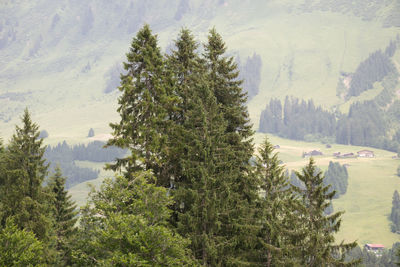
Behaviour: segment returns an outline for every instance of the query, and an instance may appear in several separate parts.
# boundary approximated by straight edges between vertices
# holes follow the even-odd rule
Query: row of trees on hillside
[[[400,102],[394,101],[387,110],[378,104],[378,100],[373,100],[361,102],[356,102],[351,105],[347,116],[338,112],[332,112],[324,110],[320,107],[315,107],[311,99],[307,102],[292,98],[286,97],[283,107],[280,101],[276,99],[271,99],[269,103],[261,114],[260,119],[259,132],[272,133],[285,138],[299,140],[312,141],[319,140],[327,143],[334,142],[349,145],[368,146],[385,149],[398,153],[400,146],[400,132],[398,129],[393,136],[389,136],[390,130],[399,126],[396,122],[400,108]]]
[[[61,169],[62,173],[67,176],[66,187],[69,188],[76,184],[98,178],[99,171],[83,167],[76,165],[75,161],[109,162],[111,162],[127,153],[127,151],[116,147],[112,147],[104,148],[105,142],[98,141],[94,141],[87,144],[80,144],[72,146],[68,145],[66,141],[59,143],[55,146],[47,146],[44,156],[49,164],[50,171],[55,171],[57,166]]]
[[[261,114],[260,121],[259,131],[264,132],[272,133],[289,139],[302,140],[312,137],[333,137],[336,127],[336,120],[335,115],[328,111],[324,110],[318,106],[316,107],[313,100],[306,101],[293,97],[286,96],[283,107],[280,100],[272,98],[269,103]]]
[[[348,97],[360,95],[362,92],[373,88],[373,84],[376,82],[380,82],[386,76],[390,73],[397,71],[394,65],[391,61],[389,55],[392,54],[390,48],[387,54],[379,50],[371,54],[365,61],[361,62],[356,71],[352,76],[348,93]]]

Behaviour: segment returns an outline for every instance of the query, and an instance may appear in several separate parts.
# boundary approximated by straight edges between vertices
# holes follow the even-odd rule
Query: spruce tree
[[[264,266],[286,266],[297,262],[292,252],[294,240],[298,237],[293,229],[296,229],[297,219],[296,208],[299,204],[292,189],[289,185],[289,178],[285,173],[284,166],[280,165],[280,161],[277,153],[273,153],[274,148],[267,137],[259,149],[259,154],[256,159],[256,175],[259,180],[261,193],[259,212],[257,214],[258,221],[260,221],[260,227],[258,235],[257,250],[256,256],[258,263]]]
[[[174,181],[184,182],[185,178],[182,173],[182,168],[180,160],[182,153],[184,153],[184,148],[181,143],[181,132],[188,117],[187,113],[190,108],[191,99],[196,89],[202,82],[202,80],[206,80],[205,73],[205,69],[196,51],[198,46],[191,32],[187,29],[182,29],[175,43],[175,48],[167,58],[167,68],[170,72],[169,76],[173,84],[173,91],[177,98],[174,106],[169,111],[170,124],[166,131],[168,138],[168,154],[165,156],[169,159],[167,165],[169,169],[167,172],[170,180],[166,184],[172,188]]]
[[[48,185],[49,192],[52,197],[50,205],[52,206],[54,221],[54,226],[56,238],[56,249],[58,253],[59,265],[70,265],[71,255],[71,243],[76,232],[75,226],[77,219],[76,205],[71,199],[71,197],[65,189],[65,179],[62,175],[60,168],[57,166],[54,174],[50,178]]]
[[[242,81],[238,79],[239,72],[233,57],[226,56],[226,46],[220,34],[217,33],[215,29],[211,29],[208,36],[208,40],[204,47],[205,51],[203,55],[207,69],[209,85],[218,105],[219,111],[226,122],[226,126],[224,136],[230,152],[227,161],[231,167],[230,184],[229,192],[235,201],[235,205],[236,213],[235,224],[237,228],[234,237],[237,243],[236,249],[245,253],[250,252],[253,242],[249,233],[255,231],[253,217],[255,210],[255,204],[258,197],[258,185],[255,177],[252,174],[250,160],[253,154],[253,145],[252,141],[253,132],[246,105],[247,97],[241,87]],[[236,252],[237,256],[242,254]]]
[[[43,145],[43,139],[39,139],[39,133],[37,124],[33,123],[30,117],[28,110],[26,109],[22,118],[22,127],[16,126],[16,132],[12,137],[10,142],[5,152],[4,165],[5,170],[3,174],[3,178],[0,198],[4,208],[2,222],[3,226],[7,217],[14,216],[16,224],[20,227],[34,232],[37,237],[42,240],[48,237],[50,227],[49,226],[50,222],[48,218],[49,209],[47,205],[47,197],[43,189],[42,184],[47,173],[47,166],[43,157],[45,149]]]
[[[45,249],[45,256],[47,263],[52,263],[55,258],[54,251],[54,236],[51,209],[49,204],[50,198],[42,184],[47,174],[47,165],[44,158],[45,147],[43,145],[43,139],[39,138],[39,129],[38,125],[32,122],[29,112],[25,109],[22,119],[22,126],[16,126],[16,131],[13,135],[4,153],[3,162],[4,171],[1,176],[0,189],[0,202],[2,206],[2,212],[1,225],[5,225],[7,218],[12,217],[16,226],[20,229],[24,229],[33,232],[37,239],[41,241]]]
[[[164,60],[157,44],[157,38],[152,33],[149,26],[145,25],[137,34],[131,44],[130,50],[127,54],[127,62],[123,63],[127,75],[121,75],[121,85],[119,88],[122,94],[118,101],[119,107],[117,110],[121,118],[120,122],[109,124],[113,130],[113,138],[109,140],[107,145],[127,148],[131,151],[131,155],[125,158],[117,159],[116,163],[109,166],[108,167],[114,170],[127,170],[126,174],[142,169],[147,170],[152,169],[157,174],[162,171],[162,156],[166,138],[163,133],[167,127],[166,122],[168,118],[167,108],[170,106],[174,98],[171,94],[171,88],[166,81],[165,77],[166,73]]]
[[[198,81],[198,90],[194,91],[189,103],[191,107],[187,112],[187,119],[183,126],[180,139],[184,147],[184,153],[180,155],[181,159],[182,173],[186,180],[177,180],[174,195],[180,210],[178,221],[178,228],[183,235],[189,237],[192,242],[191,248],[195,256],[204,265],[214,266],[235,264],[241,260],[236,248],[238,226],[233,219],[238,219],[235,208],[235,193],[232,189],[234,167],[229,160],[232,156],[226,141],[225,131],[226,123],[219,111],[215,98],[206,80]]]
[[[310,158],[309,164],[301,170],[303,172],[296,172],[297,177],[304,183],[305,189],[297,189],[302,201],[299,220],[301,220],[303,226],[304,236],[303,240],[297,244],[301,266],[327,266],[332,265],[337,266],[350,265],[356,263],[357,261],[345,263],[345,254],[357,245],[357,242],[335,244],[334,234],[339,231],[340,227],[342,212],[333,213],[329,215],[325,215],[325,211],[328,207],[335,194],[335,191],[330,192],[330,187],[323,184],[324,175],[316,168],[314,158]]]

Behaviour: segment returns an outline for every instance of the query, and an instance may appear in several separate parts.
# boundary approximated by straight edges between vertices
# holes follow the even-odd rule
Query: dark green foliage
[[[383,143],[382,142],[387,130],[387,123],[384,117],[384,113],[374,101],[367,101],[363,103],[357,102],[351,105],[348,116],[339,119],[338,124],[336,138],[336,142],[342,144],[347,144],[365,146],[382,147]]]
[[[348,96],[356,96],[360,95],[363,91],[368,90],[373,88],[373,84],[382,80],[388,74],[396,71],[395,67],[388,56],[384,53],[379,50],[370,55],[365,61],[361,62],[356,71],[352,76]]]
[[[261,80],[261,76],[262,60],[260,55],[254,53],[251,57],[249,56],[246,61],[242,66],[240,63],[240,58],[237,59],[240,71],[240,75],[239,76],[242,81],[243,79],[243,90],[247,93],[248,97],[248,101],[258,94],[260,88],[259,88]]]
[[[75,224],[77,220],[77,212],[75,202],[71,201],[71,197],[65,189],[65,179],[62,175],[60,168],[56,166],[55,172],[49,179],[47,187],[52,197],[50,204],[51,204],[54,221],[54,227],[56,238],[56,243],[55,247],[58,255],[58,265],[67,265],[71,263],[71,246],[72,239],[76,233]]]
[[[391,229],[393,233],[394,232],[400,231],[400,198],[399,194],[397,190],[395,190],[393,195],[392,202],[392,208],[390,216],[390,220],[392,221]]]
[[[297,218],[296,209],[299,204],[296,199],[290,186],[288,177],[284,174],[284,167],[280,165],[277,153],[273,154],[274,149],[271,143],[266,139],[259,150],[260,156],[257,156],[256,165],[256,174],[260,183],[261,197],[259,201],[259,210],[256,216],[260,222],[260,228],[257,237],[257,242],[255,260],[258,264],[265,266],[282,266],[297,262],[296,261],[293,251],[295,249],[292,245],[297,236],[295,231]]]
[[[330,161],[329,164],[328,169],[325,173],[325,176],[324,183],[326,186],[330,185],[330,191],[335,191],[336,193],[334,197],[334,198],[338,198],[340,195],[344,195],[345,194],[347,190],[348,180],[348,173],[346,167],[341,165],[337,162],[334,162]]]
[[[29,112],[25,110],[22,120],[22,127],[16,126],[16,132],[12,137],[8,146],[5,152],[4,163],[4,171],[0,185],[0,201],[3,205],[1,224],[4,225],[7,217],[13,216],[17,226],[28,230],[34,232],[39,240],[47,240],[49,237],[50,226],[51,222],[48,218],[49,212],[47,205],[47,197],[42,188],[42,184],[47,173],[47,166],[45,163],[44,154],[45,148],[42,143],[44,139],[39,139],[39,135],[38,126],[31,121]]]
[[[166,72],[165,63],[158,46],[156,36],[153,35],[148,25],[145,25],[132,40],[130,50],[127,54],[127,62],[123,63],[127,75],[121,75],[121,85],[119,88],[122,93],[118,101],[119,105],[118,112],[121,118],[120,122],[109,124],[113,130],[113,138],[108,141],[108,145],[114,145],[118,147],[130,149],[131,155],[127,157],[117,159],[116,163],[108,167],[114,170],[121,170],[122,167],[129,172],[141,169],[152,169],[157,174],[162,172],[162,164],[166,138],[164,134],[167,128],[168,108],[172,105],[174,98],[171,93],[171,89],[166,78]]]
[[[259,131],[267,133],[273,133],[286,138],[298,140],[304,140],[308,135],[312,135],[316,138],[327,137],[332,137],[335,135],[336,123],[336,119],[334,114],[321,108],[315,106],[312,100],[306,102],[303,100],[301,101],[296,98],[286,96],[283,108],[280,101],[276,99],[271,99],[265,110],[261,113]]]
[[[302,215],[300,219],[303,225],[304,237],[297,245],[299,246],[299,255],[302,266],[315,266],[338,265],[343,264],[345,259],[345,253],[356,246],[356,242],[346,244],[342,243],[335,245],[334,234],[339,230],[340,226],[342,212],[337,212],[329,215],[325,215],[325,211],[336,192],[329,192],[329,188],[323,184],[324,177],[321,172],[317,171],[314,160],[311,157],[309,163],[301,172],[296,172],[297,177],[304,183],[305,189],[297,189],[303,204],[300,211]]]
[[[7,218],[5,225],[2,227],[0,227],[0,266],[45,266],[44,247],[41,241],[38,240],[33,233],[24,229],[22,230],[15,224],[13,218]]]
[[[16,126],[16,131],[13,135],[6,149],[0,154],[0,171],[0,205],[1,209],[0,216],[0,227],[6,227],[7,218],[13,217],[13,222],[19,229],[23,229],[34,234],[36,238],[42,242],[46,262],[50,264],[54,263],[55,257],[54,248],[54,236],[51,203],[51,197],[42,185],[47,174],[47,166],[45,163],[44,154],[45,148],[42,143],[44,140],[39,138],[38,126],[32,122],[27,108],[22,117],[22,127]]]
[[[88,204],[84,207],[80,226],[80,238],[77,243],[74,254],[76,263],[80,266],[178,266],[184,265],[195,266],[195,262],[191,259],[190,251],[186,248],[189,242],[177,234],[169,227],[168,220],[172,210],[168,208],[173,202],[167,193],[167,189],[154,185],[155,177],[148,172],[138,172],[130,175],[129,179],[117,176],[114,180],[108,179],[104,181],[99,191],[92,190]]]
[[[93,128],[90,128],[88,133],[87,137],[89,137],[89,138],[94,136],[95,134]]]

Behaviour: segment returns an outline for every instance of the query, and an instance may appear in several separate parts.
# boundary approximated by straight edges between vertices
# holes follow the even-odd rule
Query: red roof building
[[[369,250],[380,250],[384,249],[384,245],[380,244],[365,244],[365,248]]]

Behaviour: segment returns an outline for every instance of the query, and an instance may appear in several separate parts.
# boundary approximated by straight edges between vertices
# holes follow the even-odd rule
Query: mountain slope
[[[200,41],[204,40],[208,30],[214,26],[221,32],[232,54],[243,59],[256,53],[262,58],[260,93],[249,102],[249,112],[257,129],[260,113],[271,96],[283,99],[287,95],[313,98],[315,102],[329,107],[341,103],[341,99],[336,96],[336,88],[340,71],[354,72],[359,63],[377,49],[383,49],[400,31],[396,15],[400,10],[397,1],[334,1],[330,0],[310,1],[278,1],[198,0],[188,2],[184,0],[166,1],[145,1],[141,0],[127,1],[80,1],[70,0],[56,1],[44,0],[34,1],[20,0],[16,1],[1,1],[0,6],[0,76],[0,126],[2,136],[9,136],[20,113],[26,105],[30,108],[42,127],[48,130],[50,136],[59,139],[85,136],[89,127],[96,128],[98,132],[109,132],[107,124],[117,119],[115,111],[118,92],[111,89],[118,85],[118,73],[131,39],[144,22],[149,23],[154,31],[159,35],[160,45],[165,49],[170,46],[182,25],[191,28]]]

